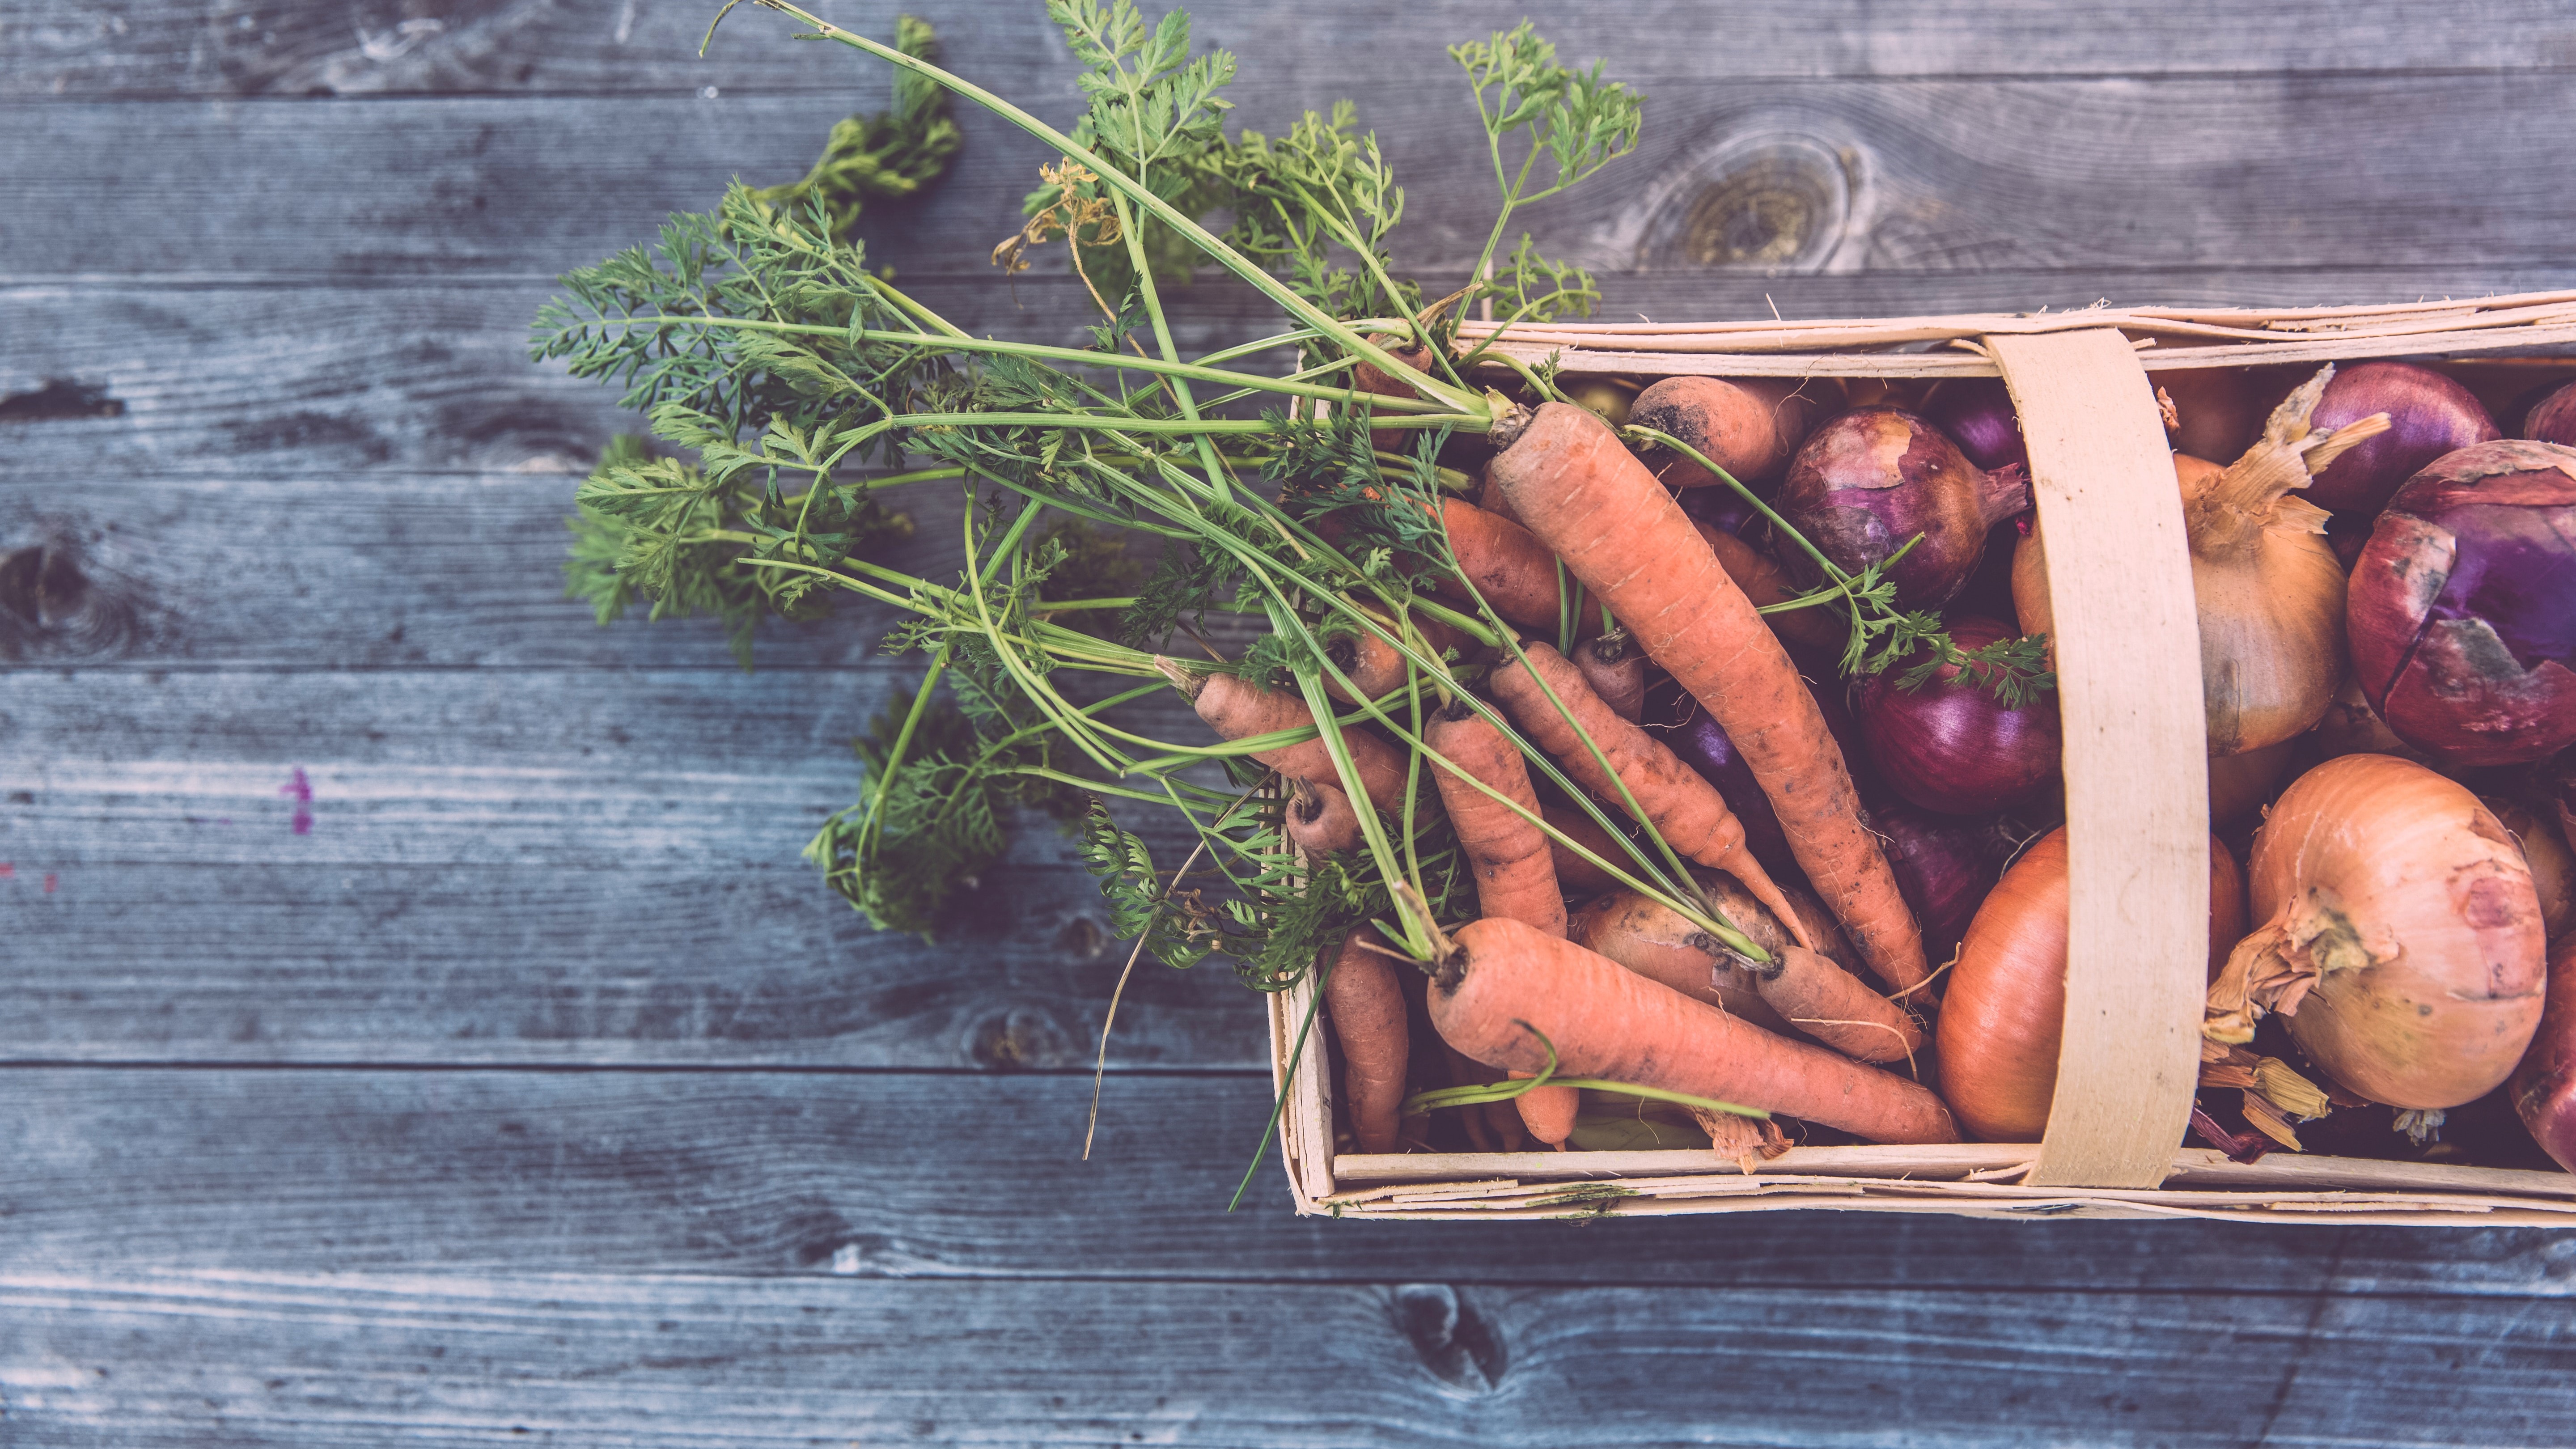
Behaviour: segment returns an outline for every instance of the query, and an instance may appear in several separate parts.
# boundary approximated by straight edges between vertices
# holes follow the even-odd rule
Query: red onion
[[[1967,378],[1942,381],[1927,395],[1924,411],[1975,466],[1990,471],[2017,464],[2027,467],[2027,452],[2017,414],[2005,384],[1998,378]]]
[[[2565,446],[2576,446],[2576,383],[2569,383],[2549,393],[2529,408],[2518,431],[2522,438]]]
[[[2459,449],[2411,478],[2390,501],[2352,573],[2347,616],[2355,674],[2366,697],[2395,734],[2447,767],[2517,764],[2537,760],[2576,742],[2576,447],[2502,440]]]
[[[2309,421],[2313,431],[2330,432],[2380,411],[2390,415],[2391,429],[2354,447],[2319,472],[2302,497],[2317,506],[2362,521],[2376,515],[2402,483],[2437,459],[2469,445],[2501,436],[2490,415],[2467,388],[2447,376],[2410,363],[2366,362],[2340,371],[2328,384]]]
[[[1927,961],[1948,961],[1981,904],[1998,879],[2013,843],[1994,817],[1964,818],[1931,814],[1894,801],[1871,806],[1868,819],[1881,840],[1899,888],[1920,924]]]
[[[2560,939],[2550,956],[2544,1012],[2529,1046],[2508,1085],[2518,1115],[2537,1143],[2562,1166],[2576,1172],[2576,935]]]
[[[1946,665],[1918,690],[1903,690],[1895,680],[1903,665],[1861,682],[1853,704],[1864,745],[1878,774],[1888,787],[1920,808],[1944,814],[1982,814],[2005,809],[2031,798],[2058,777],[2061,760],[2060,723],[2054,694],[2045,694],[2017,709],[2009,709],[1956,665]],[[1953,617],[1948,625],[1952,641],[1964,651],[2016,637],[2011,627],[1989,618]]]
[[[1918,534],[1923,535],[1885,575],[1895,582],[1900,605],[1912,609],[1936,607],[1950,600],[1976,570],[1991,526],[2032,506],[2027,475],[2019,466],[1988,473],[1972,465],[1958,447],[1920,414],[1872,406],[1846,412],[1816,430],[1788,469],[1776,506],[1784,518],[1839,567],[1854,574],[1887,560]],[[1805,565],[1804,555],[1783,548],[1784,560],[1794,568]]]

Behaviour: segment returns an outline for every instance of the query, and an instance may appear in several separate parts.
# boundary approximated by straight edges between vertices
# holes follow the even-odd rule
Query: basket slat
[[[2186,1127],[2196,1079],[2207,939],[2208,851],[2206,744],[2195,606],[2181,503],[2151,387],[2134,350],[2117,330],[1990,337],[2024,428],[2047,563],[2064,739],[2070,882],[2067,1000],[2054,1103],[2029,1185],[2152,1188],[2162,1181]]]

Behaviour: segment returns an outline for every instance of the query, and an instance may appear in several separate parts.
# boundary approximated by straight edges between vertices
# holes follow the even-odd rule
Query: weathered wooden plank
[[[2562,1443],[2576,1358],[2553,1302],[2431,1298],[2400,1304],[2353,1298],[2081,1293],[1458,1287],[1443,1283],[1297,1284],[731,1280],[721,1278],[157,1273],[139,1270],[19,1272],[0,1279],[0,1327],[14,1443],[444,1445],[544,1435],[580,1442],[688,1446],[805,1442],[1521,1445],[1718,1443],[1985,1445],[1998,1436],[2111,1445]],[[1762,1391],[1713,1394],[1711,1377]]]
[[[724,671],[490,670],[259,672],[18,671],[0,703],[0,773],[10,792],[0,816],[21,871],[144,863],[555,867],[593,865],[710,871],[766,868],[791,859],[824,817],[854,799],[859,775],[848,745],[897,688],[918,679],[918,662],[883,660],[849,671],[735,675]],[[1136,702],[1130,728],[1184,745],[1212,738],[1176,694]]]
[[[0,98],[507,93],[654,93],[716,85],[724,90],[849,89],[855,62],[836,49],[779,45],[780,24],[765,17],[737,17],[703,61],[696,54],[712,6],[670,3],[472,3],[367,14],[314,3],[243,6],[200,0],[130,0],[68,12],[20,0],[0,12],[0,35],[13,62],[0,70]],[[1874,6],[1863,0],[1788,0],[1708,6],[1666,2],[1625,10],[1615,38],[1584,8],[1560,0],[1525,8],[1544,33],[1580,57],[1615,48],[1619,72],[1664,81],[1810,75],[1877,76],[2317,72],[2416,68],[2523,70],[2567,65],[2576,42],[2563,9],[2535,0],[2489,0],[2452,9],[2436,27],[2394,5],[2333,6],[2311,1],[2250,9],[2206,0],[2093,7],[2080,27],[2043,0]],[[1480,34],[1498,21],[1490,6],[1443,0],[1395,11],[1339,0],[1289,11],[1232,0],[1190,4],[1200,42],[1253,56],[1264,70],[1339,84],[1358,67],[1435,62],[1439,46]],[[951,38],[951,60],[982,83],[1063,88],[1070,68],[1051,26],[982,24],[979,6],[916,5]],[[890,7],[818,0],[808,8],[837,23],[882,36],[891,29]]]
[[[1011,852],[954,903],[935,943],[873,930],[781,845],[774,858],[734,868],[640,870],[258,865],[71,865],[0,846],[14,875],[0,881],[0,920],[7,921],[10,990],[0,994],[0,1058],[64,1061],[765,1065],[985,1069],[1088,1067],[1127,948],[1111,939],[1094,883],[1044,822],[1025,822]],[[1142,962],[1122,997],[1110,1058],[1116,1067],[1250,1068],[1265,1060],[1262,1006],[1220,962],[1186,973]]]
[[[1273,1155],[1239,1211],[1224,1212],[1270,1106],[1263,1076],[1121,1075],[1107,1082],[1092,1160],[1079,1160],[1091,1083],[1080,1071],[1037,1075],[14,1068],[0,1074],[12,1111],[1,1116],[1,1272],[140,1262],[192,1272],[695,1273],[759,1276],[1171,1278],[1812,1287],[1926,1294],[1993,1291],[2496,1296],[2561,1299],[2573,1294],[2565,1236],[2529,1229],[2286,1228],[2206,1222],[2007,1222],[1811,1213],[1464,1226],[1292,1219]]]
[[[586,603],[564,597],[562,572],[575,478],[560,473],[120,480],[112,485],[66,488],[44,478],[0,483],[0,554],[45,547],[49,597],[35,617],[0,608],[0,661],[104,667],[351,668],[501,668],[736,669],[725,624],[709,617],[647,621],[645,605],[602,629]],[[896,612],[850,596],[825,620],[765,620],[756,632],[756,669],[875,668]],[[954,581],[961,565],[962,490],[944,481],[885,496],[915,520],[914,537],[876,550],[878,561],[936,581]]]
[[[1779,271],[2352,267],[2558,264],[2571,211],[2563,189],[2550,185],[2556,136],[2576,120],[2576,92],[2554,73],[2030,81],[1752,81],[1671,91],[1657,103],[1640,152],[1583,189],[1522,218],[1545,247],[1601,269],[1696,269],[1722,263]],[[135,274],[297,278],[443,274],[547,276],[646,238],[665,212],[709,206],[731,176],[795,177],[846,102],[829,95],[718,97],[392,99],[347,107],[280,101],[20,106],[0,248],[11,280]],[[1473,111],[1441,88],[1380,85],[1363,110],[1410,196],[1396,257],[1407,270],[1445,272],[1470,265],[1489,228],[1491,175],[1453,159],[1483,152]],[[876,256],[911,276],[984,274],[991,245],[1014,229],[1043,147],[978,117],[973,158],[925,199],[878,219]],[[1279,124],[1320,97],[1248,82],[1241,97],[1245,125]],[[153,195],[155,225],[129,225],[119,197]]]
[[[584,473],[610,435],[638,429],[638,419],[615,408],[615,393],[526,361],[526,324],[550,289],[528,282],[501,286],[244,288],[54,287],[0,290],[10,345],[0,356],[0,397],[37,395],[55,380],[52,408],[24,403],[0,425],[0,481],[34,490],[18,514],[93,520],[127,477],[281,477],[327,481],[385,472]],[[2570,285],[2576,268],[2466,262],[2393,269],[2275,269],[1784,275],[1729,270],[1606,278],[1604,318],[1671,320],[1858,317],[2088,305],[2105,297],[2122,302],[2293,304],[2486,295]],[[923,284],[922,297],[972,331],[1081,344],[1089,304],[1077,285],[1024,277],[1013,288],[991,279]],[[1265,334],[1252,329],[1275,320],[1247,290],[1204,284],[1180,296],[1177,330],[1182,346],[1201,350]],[[530,482],[560,498],[573,478]]]

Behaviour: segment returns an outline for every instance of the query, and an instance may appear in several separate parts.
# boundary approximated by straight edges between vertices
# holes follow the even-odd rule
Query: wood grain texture
[[[2507,265],[2560,266],[2569,211],[2551,139],[2576,121],[2576,93],[2559,74],[2363,75],[2026,81],[1751,81],[1665,92],[1636,154],[1585,187],[1520,218],[1544,248],[1599,270],[1703,270],[1718,264],[1789,273],[2079,269],[2097,277],[2155,268]],[[793,180],[848,103],[826,94],[714,98],[399,98],[339,107],[287,101],[58,104],[14,107],[13,207],[0,216],[1,281],[111,276],[328,278],[461,275],[547,277],[649,238],[666,212],[710,207],[730,178]],[[1470,266],[1487,233],[1492,178],[1449,158],[1483,152],[1474,112],[1444,88],[1388,87],[1366,95],[1363,111],[1409,194],[1396,260],[1405,272],[1444,273]],[[875,218],[873,257],[910,276],[988,275],[988,250],[1012,230],[1045,148],[979,115],[969,129],[973,158],[924,198]],[[1238,88],[1241,124],[1273,128],[1347,90],[1253,79]],[[154,225],[126,225],[120,196],[150,194]],[[2478,166],[2458,164],[2473,137]]]
[[[489,0],[378,9],[312,0],[126,0],[72,12],[16,0],[0,10],[0,37],[14,62],[0,72],[0,99],[667,92],[713,84],[726,91],[871,91],[882,83],[833,47],[775,45],[777,21],[737,16],[703,60],[696,53],[713,7],[699,4]],[[1670,0],[1625,11],[1630,31],[1677,42],[1628,48],[1621,70],[1672,82],[1791,75],[1881,76],[2217,72],[2230,74],[2398,69],[2525,70],[2576,65],[2576,29],[2561,8],[2535,0],[2457,6],[2433,27],[2395,5],[2333,6],[2310,0],[2248,10],[2210,0],[2094,7],[2079,28],[2043,0],[1875,6],[1863,0],[1786,0],[1706,6]],[[1259,57],[1265,70],[1336,82],[1354,54],[1463,39],[1499,23],[1491,7],[1459,0],[1413,5],[1401,12],[1340,0],[1288,10],[1230,0],[1191,5],[1199,42]],[[975,4],[914,5],[949,38],[951,61],[984,84],[1069,90],[1071,66],[1053,29],[1036,22],[993,26]],[[1604,44],[1587,9],[1558,0],[1525,8],[1544,33],[1586,59]],[[815,0],[814,13],[877,36],[891,31],[891,6]]]
[[[680,1276],[177,1274],[137,1268],[111,1273],[21,1272],[0,1277],[0,1363],[8,1365],[13,1443],[461,1445],[543,1435],[576,1442],[694,1446],[812,1442],[1521,1445],[1594,1444],[1986,1445],[2003,1432],[2037,1441],[2119,1445],[2556,1442],[2575,1401],[2576,1358],[2549,1304],[2434,1298],[2405,1305],[2402,1328],[2373,1300],[2160,1294],[1660,1289],[1644,1313],[1633,1289],[1448,1285],[747,1280]],[[1703,1381],[1710,1363],[1778,1391],[1713,1399]]]
[[[525,474],[529,498],[564,499],[610,437],[641,428],[611,392],[526,360],[527,325],[551,288],[528,282],[427,287],[25,287],[0,290],[10,346],[0,350],[0,397],[38,393],[50,380],[97,389],[100,409],[0,421],[0,508],[15,519],[61,517],[101,530],[120,495],[103,485],[139,479],[198,478],[342,483],[358,475]],[[1607,278],[1603,316],[1611,320],[1847,317],[2087,306],[2114,290],[2120,302],[2303,303],[2488,295],[2576,283],[2576,268],[2499,266],[2467,261],[2419,269],[2162,271],[2125,276],[2042,272],[1769,276],[1743,270]],[[988,279],[922,285],[921,297],[968,329],[1073,345],[1084,341],[1090,304],[1077,285],[1023,277],[1013,288]],[[1266,314],[1249,290],[1203,283],[1180,298],[1175,332],[1184,348],[1249,338]]]
[[[0,1187],[0,1272],[137,1262],[188,1272],[664,1273],[1364,1282],[1434,1275],[1454,1283],[1813,1288],[1940,1293],[2015,1291],[2411,1298],[2429,1295],[2565,1300],[2576,1293],[2576,1238],[2530,1229],[2299,1228],[2190,1222],[2000,1222],[1807,1214],[1457,1226],[1293,1219],[1274,1153],[1238,1212],[1223,1212],[1271,1102],[1265,1074],[1119,1076],[1108,1082],[1092,1161],[1078,1160],[1091,1083],[1084,1071],[1010,1074],[89,1068],[13,1069],[0,1146],[12,1168]]]

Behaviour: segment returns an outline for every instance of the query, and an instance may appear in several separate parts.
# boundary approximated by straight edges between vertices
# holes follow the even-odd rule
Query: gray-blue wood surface
[[[622,419],[606,392],[525,361],[525,324],[555,274],[636,241],[725,184],[800,175],[834,118],[883,103],[884,75],[748,11],[696,59],[711,0],[0,0],[0,1444],[1986,1444],[2576,1443],[2575,1237],[2499,1231],[1757,1215],[1487,1229],[1297,1221],[1270,1164],[1239,1212],[1223,1211],[1268,1109],[1259,1003],[1217,971],[1141,974],[1121,1010],[1093,1160],[1079,1160],[1091,1049],[1122,957],[1063,842],[1038,827],[973,888],[936,945],[870,933],[796,858],[814,823],[854,795],[848,739],[918,666],[878,654],[881,617],[764,630],[747,677],[706,622],[596,628],[559,577],[571,484]],[[2576,284],[2576,14],[2558,0],[2422,5],[1647,0],[1625,9],[1537,6],[1546,29],[1649,91],[1647,145],[1583,194],[1529,215],[1543,243],[1601,269],[1608,317],[1808,317],[2158,301],[2360,302]],[[1351,95],[1412,189],[1400,261],[1434,280],[1466,267],[1487,213],[1447,43],[1520,18],[1517,6],[1203,4],[1200,36],[1246,56],[1245,123]],[[985,263],[1044,152],[972,113],[965,157],[930,198],[871,216],[870,242],[916,291],[973,328],[1078,338],[1086,303],[1060,268],[1002,282]],[[1033,4],[922,0],[967,75],[1071,114],[1072,65]],[[1260,310],[1214,285],[1182,302],[1193,341],[1246,335]],[[823,3],[838,24],[889,34],[890,5]],[[916,563],[945,565],[941,508],[926,505]]]

